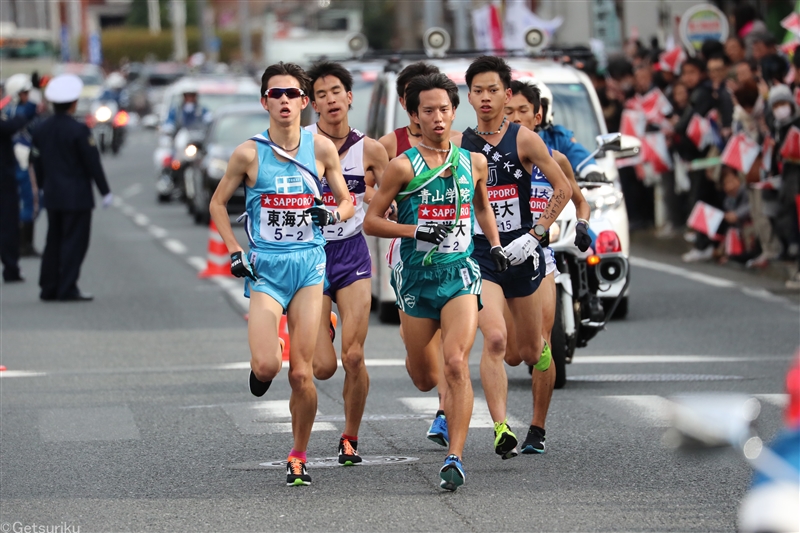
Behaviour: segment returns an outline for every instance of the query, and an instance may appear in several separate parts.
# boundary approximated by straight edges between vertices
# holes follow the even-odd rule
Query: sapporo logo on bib
[[[311,216],[304,211],[314,205],[314,197],[310,194],[261,194],[261,209],[260,232],[262,238],[269,241],[304,242],[314,240],[313,223]]]
[[[323,233],[326,238],[330,240],[342,239],[355,233],[358,225],[358,217],[354,216],[346,220],[333,224],[329,225],[323,228]],[[332,192],[327,192],[323,194],[323,203],[329,208],[335,209],[338,205]],[[356,211],[358,210],[357,197],[355,193],[350,192],[350,197]]]
[[[467,251],[472,239],[471,204],[461,204],[460,220],[456,224],[456,205],[438,205],[420,204],[418,210],[418,224],[437,223],[449,226],[455,225],[438,247],[438,253],[459,253]],[[433,244],[417,240],[416,251],[426,252],[434,248]]]
[[[506,185],[487,187],[488,197],[495,216],[497,227],[499,232],[507,232],[522,228],[520,213],[520,208],[518,186],[511,184]],[[478,227],[475,232],[483,234],[483,230]]]
[[[546,208],[553,193],[553,189],[550,187],[538,185],[531,185],[530,210],[535,221],[539,218]]]

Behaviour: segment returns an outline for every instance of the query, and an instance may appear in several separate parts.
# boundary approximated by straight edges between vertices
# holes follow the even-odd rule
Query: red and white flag
[[[665,135],[660,132],[651,132],[645,134],[642,144],[642,154],[644,162],[649,163],[652,167],[653,171],[660,174],[668,171],[672,169],[672,159],[666,141]]]
[[[473,35],[476,49],[481,50],[501,50],[504,48],[503,43],[503,30],[499,12],[497,6],[492,3],[472,10]]]
[[[800,129],[793,125],[789,130],[783,143],[779,154],[785,161],[789,161],[795,163],[800,163]]]
[[[659,57],[659,66],[661,71],[668,71],[678,75],[680,71],[682,63],[686,60],[686,55],[684,51],[681,47],[676,47],[671,50],[661,53]]]
[[[673,108],[670,102],[660,89],[656,87],[652,89],[647,93],[639,98],[642,108],[649,122],[657,123],[661,121],[664,117],[672,112]]]
[[[701,201],[697,201],[687,221],[687,226],[696,231],[704,234],[711,238],[715,237],[720,226],[724,218],[724,213],[723,211]]]
[[[632,109],[624,109],[621,115],[620,132],[626,135],[630,135],[641,139],[644,136],[646,124],[645,112]]]
[[[687,127],[686,133],[688,138],[692,141],[699,150],[702,150],[710,144],[713,140],[713,134],[709,120],[695,113],[692,117]]]
[[[748,173],[757,158],[760,151],[759,145],[743,133],[739,133],[730,139],[721,155],[721,159],[722,163],[735,169],[740,172]]]
[[[740,230],[737,228],[729,228],[726,233],[724,242],[725,250],[725,254],[729,257],[735,257],[740,256],[745,252]]]
[[[761,169],[767,172],[771,171],[773,149],[774,147],[774,143],[771,138],[772,137],[767,136],[764,141],[762,145],[762,156]]]
[[[796,35],[800,36],[800,16],[797,12],[793,12],[782,20],[780,24],[782,27]]]

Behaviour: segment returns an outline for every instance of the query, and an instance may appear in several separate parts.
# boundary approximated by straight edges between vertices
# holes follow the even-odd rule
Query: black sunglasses
[[[298,88],[290,87],[286,88],[278,87],[274,87],[269,89],[265,93],[265,97],[273,99],[278,99],[285,95],[290,99],[293,99],[301,97],[305,95],[304,91]]]

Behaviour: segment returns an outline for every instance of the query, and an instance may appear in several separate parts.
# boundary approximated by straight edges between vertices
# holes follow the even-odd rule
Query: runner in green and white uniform
[[[473,395],[469,371],[469,354],[476,335],[481,283],[480,270],[469,256],[472,249],[472,229],[476,222],[487,229],[486,235],[497,270],[502,271],[508,267],[508,260],[501,246],[486,187],[488,168],[486,158],[481,154],[468,154],[450,142],[450,129],[459,102],[457,86],[442,73],[416,77],[408,85],[405,96],[407,108],[414,122],[419,124],[422,138],[416,147],[390,162],[364,220],[364,230],[367,234],[385,238],[402,238],[400,250],[401,260],[394,269],[392,282],[397,293],[407,354],[406,368],[417,389],[428,391],[437,386],[440,367],[438,344],[431,341],[440,327],[442,332],[442,347],[448,392],[445,402],[449,434],[449,452],[440,471],[440,487],[453,491],[464,483],[465,475],[461,458],[473,407]],[[385,220],[383,215],[396,198],[398,206],[398,223]]]

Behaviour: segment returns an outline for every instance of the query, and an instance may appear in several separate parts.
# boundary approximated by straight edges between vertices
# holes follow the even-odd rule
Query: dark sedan
[[[239,104],[222,107],[215,111],[214,119],[208,130],[203,142],[195,144],[196,152],[190,166],[186,168],[187,201],[191,202],[191,211],[197,224],[208,224],[210,219],[209,208],[209,201],[226,170],[228,161],[235,148],[254,135],[264,132],[269,126],[269,115],[258,103],[253,104]],[[229,212],[238,214],[245,210],[244,186],[240,186],[228,203]]]

